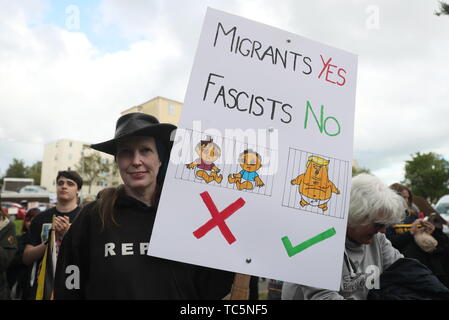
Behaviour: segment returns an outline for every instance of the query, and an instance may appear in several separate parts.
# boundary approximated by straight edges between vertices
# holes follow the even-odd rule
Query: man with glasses
[[[83,182],[82,177],[75,171],[59,171],[56,178],[57,188],[57,202],[56,207],[47,210],[37,215],[32,221],[30,227],[30,243],[27,243],[23,254],[23,261],[26,265],[30,265],[36,262],[40,263],[45,253],[46,245],[52,226],[53,216],[55,217],[54,222],[55,233],[56,239],[56,243],[60,243],[64,235],[80,210],[78,203],[78,193],[80,192]]]
[[[282,299],[288,300],[293,299],[316,300],[365,300],[370,289],[378,289],[380,274],[397,260],[403,257],[401,253],[391,245],[391,243],[385,236],[387,226],[401,221],[405,208],[404,200],[395,192],[387,187],[376,177],[366,174],[360,174],[352,179],[352,183],[345,248],[344,253],[343,266],[337,264],[334,268],[342,268],[342,277],[339,291],[333,291],[296,284],[284,282],[282,293]]]

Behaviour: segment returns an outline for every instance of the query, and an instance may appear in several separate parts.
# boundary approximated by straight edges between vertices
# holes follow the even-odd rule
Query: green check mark
[[[336,233],[335,228],[331,228],[327,230],[301,243],[295,246],[293,246],[288,236],[283,236],[282,241],[289,257],[291,257],[308,248],[311,246],[316,244],[322,241],[335,235]]]

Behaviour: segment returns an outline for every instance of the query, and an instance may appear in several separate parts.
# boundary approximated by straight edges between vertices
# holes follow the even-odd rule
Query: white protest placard
[[[213,9],[208,9],[202,31],[184,103],[184,107],[174,144],[149,248],[148,255],[209,267],[334,290],[339,290],[348,212],[352,159],[357,59],[355,55],[288,32]]]

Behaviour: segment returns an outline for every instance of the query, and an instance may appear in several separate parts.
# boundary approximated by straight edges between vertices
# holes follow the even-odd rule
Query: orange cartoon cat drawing
[[[333,193],[340,194],[340,192],[333,182],[329,180],[328,173],[329,160],[324,159],[317,156],[309,156],[306,168],[306,172],[296,177],[295,179],[291,180],[291,185],[299,185],[298,191],[301,195],[300,205],[304,207],[308,205],[321,208],[324,211],[328,210],[328,203]]]

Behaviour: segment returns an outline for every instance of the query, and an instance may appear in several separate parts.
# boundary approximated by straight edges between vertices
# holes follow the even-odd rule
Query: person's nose
[[[135,151],[134,152],[132,158],[132,164],[134,167],[138,167],[138,166],[142,165],[142,159],[140,154],[137,150]]]

